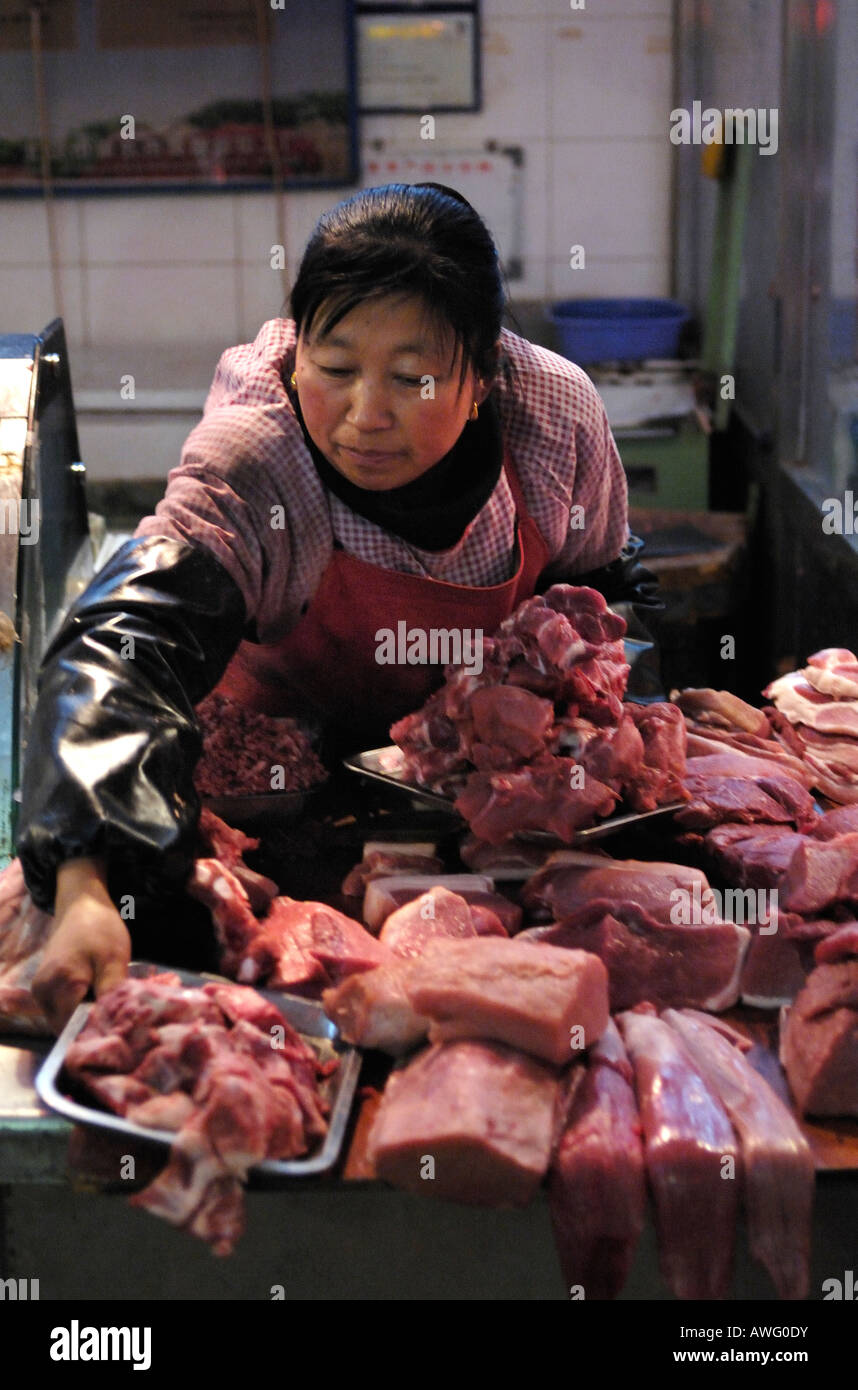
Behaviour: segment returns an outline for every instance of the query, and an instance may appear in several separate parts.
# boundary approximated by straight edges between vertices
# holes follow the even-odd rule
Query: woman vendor
[[[313,713],[352,750],[386,741],[390,722],[418,706],[443,677],[439,667],[379,662],[377,634],[384,629],[468,629],[490,634],[521,601],[558,580],[595,583],[611,599],[627,597],[640,573],[629,556],[626,481],[601,399],[581,368],[501,327],[505,296],[496,248],[483,221],[458,193],[430,184],[379,186],[351,197],[322,216],[307,246],[291,296],[291,317],[266,322],[253,343],[229,349],[220,359],[202,419],[190,435],[162,500],[75,602],[44,657],[25,770],[18,851],[33,901],[55,915],[56,924],[33,987],[53,1026],[59,1027],[91,987],[100,994],[124,976],[131,950],[128,927],[114,904],[125,894],[178,891],[191,867],[199,805],[192,778],[201,745],[193,707],[214,688],[268,714]]]

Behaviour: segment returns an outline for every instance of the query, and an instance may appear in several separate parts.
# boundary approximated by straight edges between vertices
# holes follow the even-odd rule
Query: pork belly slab
[[[795,1120],[769,1085],[736,1048],[699,1017],[667,1009],[662,1018],[678,1032],[711,1091],[719,1097],[739,1137],[742,1156],[744,1198],[751,1254],[768,1270],[781,1299],[803,1299],[808,1293],[815,1167],[810,1148]]]
[[[563,1277],[567,1288],[581,1286],[586,1300],[615,1298],[624,1286],[644,1224],[646,1207],[646,1187],[641,1125],[634,1091],[632,1070],[616,1026],[611,1020],[602,1036],[589,1053],[586,1066],[570,1068],[565,1079],[558,1141],[553,1155],[548,1182],[550,1214]]]
[[[617,1021],[634,1069],[636,1090],[643,1130],[647,1176],[654,1196],[661,1271],[666,1283],[679,1299],[725,1299],[730,1285],[740,1182],[740,1156],[733,1130],[723,1106],[704,1081],[683,1042],[669,1025],[653,1014],[633,1011],[620,1014]],[[735,1178],[724,1178],[725,1160],[732,1160]]]
[[[405,981],[405,990],[416,1012],[432,1019],[429,1036],[433,1042],[463,1037],[492,1038],[561,1066],[600,1037],[609,1022],[607,972],[597,956],[547,945],[496,938],[480,938],[468,941],[446,941],[420,960]]]
[[[478,1205],[523,1206],[531,1200],[547,1169],[551,1151],[553,1118],[558,1082],[554,1070],[520,1052],[494,1042],[465,1040],[431,1046],[389,1079],[368,1140],[370,1158],[379,1177],[407,1191]]]
[[[743,960],[751,937],[748,929],[732,922],[719,921],[703,925],[677,925],[661,922],[633,902],[614,902],[600,898],[556,924],[531,929],[515,938],[590,952],[601,958],[608,971],[612,1013],[648,1001],[663,1007],[697,1006],[717,1012],[731,1007],[738,1001]]]

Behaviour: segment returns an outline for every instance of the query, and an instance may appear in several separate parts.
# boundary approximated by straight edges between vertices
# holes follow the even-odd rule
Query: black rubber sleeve
[[[70,609],[43,658],[38,679],[38,697],[25,750],[21,811],[17,848],[29,892],[39,908],[53,910],[58,865],[71,858],[99,855],[107,859],[109,891],[154,897],[161,891],[178,891],[191,868],[199,806],[192,775],[202,747],[193,707],[217,684],[246,630],[245,601],[231,576],[207,549],[174,539],[146,537],[129,540],[110,559]]]

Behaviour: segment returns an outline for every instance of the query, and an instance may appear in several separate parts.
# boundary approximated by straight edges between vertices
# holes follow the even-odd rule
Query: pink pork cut
[[[431,1047],[389,1078],[369,1139],[370,1158],[379,1177],[406,1191],[472,1204],[491,1206],[525,1206],[533,1197],[549,1165],[557,1078],[552,1069],[517,1051],[487,1041],[460,1041]],[[427,1155],[434,1161],[434,1177],[425,1178]]]
[[[520,908],[503,895],[480,886],[480,876],[453,875],[439,876],[436,881],[421,875],[413,880],[381,879],[371,884],[367,891],[363,913],[368,929],[377,932],[390,917],[428,892],[443,889],[467,902],[471,915],[471,920],[479,935],[514,934],[521,929],[522,913]]]
[[[502,686],[487,686],[476,690],[471,697],[469,711],[472,722],[470,749],[470,759],[478,769],[508,768],[535,757],[545,749],[547,737],[554,720],[554,703],[524,689]]]
[[[283,896],[273,899],[266,916],[258,921],[252,914],[246,893],[232,873],[217,860],[197,860],[186,890],[210,908],[221,952],[221,969],[244,984],[268,983],[272,987],[318,997],[321,989],[352,973],[373,968],[387,958],[387,951],[359,923],[332,908],[318,902],[300,902]]]
[[[43,950],[54,928],[54,917],[35,907],[28,893],[20,860],[15,858],[0,873],[0,1031],[50,1035],[50,1029],[42,1010],[31,992],[31,984],[41,962]]]
[[[676,823],[689,829],[704,830],[723,822],[764,822],[802,825],[814,816],[813,800],[803,785],[765,759],[734,753],[691,758],[686,770],[684,782],[691,799],[675,816]]]
[[[780,1047],[780,1057],[800,1114],[824,1116],[858,1116],[858,959],[853,958],[817,966],[810,974],[804,987],[782,1021]]]
[[[634,903],[597,899],[558,923],[529,930],[516,938],[595,953],[603,962],[608,972],[612,1013],[648,1001],[663,1007],[696,1006],[714,1011],[726,1010],[738,1002],[742,965],[751,935],[746,927],[721,920],[701,925],[674,925],[661,922]]]
[[[710,1091],[678,1035],[664,1022],[650,1013],[625,1012],[616,1019],[634,1068],[644,1139],[647,1172],[655,1203],[661,1271],[670,1289],[679,1299],[725,1299],[730,1285],[738,1203],[740,1155],[732,1127],[719,1099]],[[723,1177],[725,1159],[732,1159],[736,1178],[731,1181]]]
[[[828,840],[852,832],[858,833],[858,806],[843,806],[827,812],[817,817],[807,832],[813,838],[821,840]]]
[[[427,852],[419,854],[404,844],[401,849],[387,848],[365,852],[362,861],[351,870],[342,883],[341,891],[344,896],[362,897],[369,882],[381,877],[392,877],[404,874],[443,874],[444,868],[442,860]]]
[[[493,1038],[561,1066],[600,1037],[608,1022],[607,972],[596,956],[534,943],[522,943],[499,938],[480,938],[468,941],[446,941],[416,963],[404,986],[415,1011],[432,1019],[429,1037],[432,1042],[464,1037]]]
[[[460,940],[485,935],[506,936],[503,926],[494,914],[474,910],[465,899],[443,888],[433,888],[388,916],[378,940],[392,955],[402,958],[418,958],[425,953],[427,942],[441,937]]]
[[[806,839],[796,849],[780,885],[780,904],[786,910],[809,915],[820,913],[836,904],[858,902],[858,833],[853,832],[819,843]]]
[[[801,672],[792,672],[773,681],[763,692],[764,696],[774,702],[778,710],[793,724],[799,724],[824,734],[836,734],[854,738],[858,733],[858,698],[837,699],[814,688]]]
[[[780,883],[789,865],[792,856],[804,839],[803,835],[782,825],[760,824],[745,825],[723,824],[708,831],[704,838],[704,847],[719,871],[729,883],[742,888],[775,888]]]
[[[741,1148],[745,1206],[751,1253],[769,1272],[781,1299],[803,1299],[808,1293],[815,1165],[808,1143],[792,1115],[762,1076],[747,1062],[741,1052],[698,1017],[668,1009],[662,1018],[678,1032],[711,1092],[720,1099],[737,1133]]]
[[[606,856],[574,851],[559,851],[525,884],[520,899],[529,919],[540,922],[556,922],[567,918],[597,899],[614,903],[633,902],[656,920],[669,924],[677,890],[700,901],[702,909],[708,912],[714,909],[715,900],[705,875],[699,870],[671,863],[611,859]]]
[[[395,911],[430,889],[441,887],[465,898],[474,890],[482,894],[492,891],[492,879],[485,875],[467,874],[433,875],[408,874],[374,879],[368,883],[363,903],[362,916],[369,931],[378,934],[387,918]]]
[[[231,870],[246,891],[253,913],[262,916],[279,890],[278,885],[272,880],[258,873],[245,864],[243,855],[259,848],[260,839],[250,837],[229,825],[204,806],[200,813],[197,832],[200,849],[200,857],[217,859]]]
[[[129,978],[97,1000],[81,1033],[67,1050],[65,1071],[113,1111],[147,1127],[172,1131],[175,1135],[167,1167],[131,1202],[208,1241],[216,1255],[229,1254],[243,1227],[242,1183],[251,1165],[265,1158],[298,1157],[327,1132],[327,1106],[318,1089],[319,1064],[313,1052],[272,1005],[249,990],[213,982],[201,989],[183,989],[177,975],[167,973],[143,979]],[[279,1032],[275,1049],[270,1031],[276,1019]]]
[[[686,766],[686,731],[683,716],[673,705],[663,702],[657,702],[645,706],[626,704],[626,709],[634,721],[642,737],[644,748],[643,765],[624,784],[625,798],[633,809],[642,812],[654,810],[657,806],[687,799],[683,782]]]
[[[644,1224],[646,1207],[646,1184],[641,1127],[633,1084],[632,1068],[613,1020],[588,1055],[586,1072],[571,1067],[568,1075],[560,1136],[551,1163],[548,1186],[551,1220],[565,1286],[582,1288],[586,1300],[615,1298],[624,1286]]]
[[[393,957],[389,962],[369,971],[348,977],[339,984],[323,993],[322,1002],[327,1016],[336,1024],[341,1036],[347,1043],[366,1048],[378,1049],[396,1057],[403,1055],[427,1039],[430,1020],[417,1014],[406,991],[406,983],[415,965],[416,961]]]
[[[769,727],[764,713],[727,691],[708,688],[686,688],[681,691],[671,691],[671,700],[689,719],[716,730],[745,732],[765,738],[769,736]]]
[[[492,844],[500,844],[510,836],[536,830],[551,833],[564,843],[569,843],[579,829],[592,825],[596,819],[611,814],[618,798],[617,794],[594,777],[585,775],[581,787],[573,786],[572,778],[578,766],[572,758],[542,757],[520,770],[470,773],[454,807],[465,819],[476,836]]]

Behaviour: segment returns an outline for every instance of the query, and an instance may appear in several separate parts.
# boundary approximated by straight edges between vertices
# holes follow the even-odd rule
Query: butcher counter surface
[[[555,1299],[566,1298],[554,1249],[545,1190],[523,1211],[477,1208],[398,1192],[376,1181],[367,1157],[367,1136],[391,1063],[378,1054],[367,1053],[341,1161],[330,1174],[313,1178],[273,1179],[253,1174],[247,1197],[248,1230],[230,1259],[216,1261],[199,1241],[127,1206],[128,1182],[117,1181],[118,1155],[133,1154],[135,1187],[152,1177],[164,1158],[163,1145],[129,1145],[126,1138],[74,1126],[46,1110],[35,1093],[34,1078],[51,1041],[0,1037],[0,1277],[40,1277],[44,1298],[230,1299],[272,1297],[270,1289],[283,1286],[286,1299]],[[335,811],[325,809],[299,826],[248,827],[264,844],[250,862],[292,896],[327,901],[353,914],[356,905],[339,897],[339,885],[367,839],[394,838],[408,828],[412,839],[443,840],[452,827],[436,814],[411,808],[399,796],[364,789],[357,813],[337,796]],[[818,1166],[810,1298],[821,1298],[823,1281],[854,1267],[858,1203],[858,1122],[804,1124]],[[784,1096],[787,1087],[777,1060],[777,1013],[739,1008],[726,1015],[755,1040],[750,1058]],[[648,1221],[622,1300],[670,1299],[660,1278],[655,1233]],[[772,1300],[769,1278],[751,1260],[740,1228],[732,1297],[741,1300]],[[670,858],[664,830],[651,830],[646,843],[618,839],[610,844],[617,857]]]

